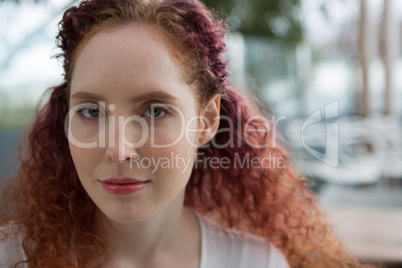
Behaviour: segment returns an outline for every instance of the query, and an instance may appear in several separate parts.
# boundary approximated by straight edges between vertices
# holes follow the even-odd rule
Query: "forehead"
[[[151,26],[139,24],[132,24],[121,27],[103,29],[97,32],[87,40],[77,53],[75,59],[71,82],[71,91],[75,91],[80,89],[91,90],[99,88],[117,88],[122,89],[126,88],[135,89],[154,87],[164,87],[165,85],[180,84],[188,86],[183,78],[183,71],[177,61],[172,55],[171,50],[172,48],[165,36],[156,28]]]

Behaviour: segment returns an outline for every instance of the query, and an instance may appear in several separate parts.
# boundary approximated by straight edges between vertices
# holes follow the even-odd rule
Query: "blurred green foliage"
[[[280,41],[288,45],[295,45],[303,40],[303,28],[300,17],[300,10],[301,0],[202,0],[207,6],[221,13],[227,14],[230,19],[229,23],[232,31],[238,31],[247,35],[252,35],[261,36]],[[24,1],[18,0],[0,0],[0,2],[9,1],[19,3]],[[29,0],[35,2],[41,2],[47,0]]]
[[[219,13],[226,13],[230,20],[229,24],[232,31],[238,31],[246,35],[252,35],[264,37],[275,40],[290,46],[296,45],[302,41],[304,30],[301,22],[300,11],[301,0],[202,0],[208,7],[212,8]]]
[[[292,66],[287,57],[291,55],[296,45],[303,41],[304,31],[301,15],[301,0],[201,0],[210,8],[214,9],[218,15],[224,18],[229,18],[228,23],[231,31],[237,31],[249,37],[251,44],[252,52],[247,54],[248,61],[247,66],[247,76],[254,77],[257,88],[263,87],[266,82],[267,74],[272,81],[276,77],[282,77],[292,71],[288,65]],[[0,102],[0,128],[17,128],[28,125],[33,116],[33,107],[22,105],[18,107],[13,107],[4,100]],[[37,3],[49,1],[50,0],[0,0],[0,3],[5,2],[14,2],[18,4],[22,4],[28,2],[33,2]]]
[[[23,105],[15,107],[16,106],[8,105],[3,102],[0,105],[0,129],[18,129],[26,127],[32,120],[34,114],[33,112],[34,108],[30,105]]]

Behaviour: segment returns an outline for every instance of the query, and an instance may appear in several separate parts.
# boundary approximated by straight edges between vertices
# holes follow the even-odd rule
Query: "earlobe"
[[[199,137],[199,145],[203,145],[209,142],[213,138],[217,131],[219,127],[220,105],[220,101],[221,99],[219,94],[213,94],[208,100],[204,107],[200,121],[200,127],[202,130]]]

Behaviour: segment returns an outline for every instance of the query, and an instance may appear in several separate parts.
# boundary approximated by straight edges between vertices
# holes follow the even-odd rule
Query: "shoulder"
[[[256,268],[288,268],[289,266],[284,256],[275,246],[265,239],[247,233],[225,228],[207,219],[200,215],[196,215],[200,223],[201,231],[202,251],[201,256],[201,268],[208,267],[230,267],[247,268],[251,267]]]
[[[12,267],[16,262],[24,260],[25,256],[24,252],[21,245],[22,239],[24,238],[25,234],[22,227],[13,223],[8,223],[8,224],[0,226],[0,267]]]

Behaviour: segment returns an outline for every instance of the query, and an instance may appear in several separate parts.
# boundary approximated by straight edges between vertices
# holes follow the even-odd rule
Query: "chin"
[[[148,206],[142,206],[139,210],[138,208],[134,209],[123,208],[117,209],[108,209],[102,210],[98,208],[98,212],[101,221],[103,221],[124,224],[131,224],[143,222],[152,217],[154,213],[152,207]]]

